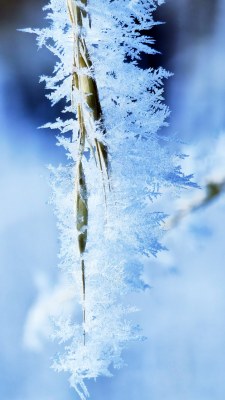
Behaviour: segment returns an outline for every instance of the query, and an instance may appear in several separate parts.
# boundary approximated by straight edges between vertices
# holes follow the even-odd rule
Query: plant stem
[[[84,346],[86,342],[85,324],[86,320],[85,298],[86,294],[85,289],[86,284],[85,267],[83,256],[86,249],[87,242],[88,212],[88,205],[86,181],[83,165],[83,161],[85,146],[87,142],[94,156],[96,162],[101,171],[105,201],[106,204],[106,185],[110,190],[109,180],[108,151],[107,146],[96,138],[91,142],[85,122],[85,118],[84,109],[88,114],[88,121],[94,132],[96,128],[96,122],[104,135],[106,133],[101,105],[100,103],[97,85],[93,75],[93,69],[91,60],[87,48],[83,31],[84,28],[83,23],[88,16],[86,9],[89,0],[80,0],[79,3],[75,0],[67,0],[67,5],[70,18],[73,29],[73,60],[72,83],[72,96],[75,88],[80,92],[81,99],[78,103],[76,111],[79,125],[79,147],[77,164],[76,183],[76,214],[78,237],[78,242],[81,261],[83,301],[83,326]]]

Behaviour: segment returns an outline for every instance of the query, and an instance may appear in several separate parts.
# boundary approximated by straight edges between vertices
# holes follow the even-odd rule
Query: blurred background
[[[225,174],[225,23],[225,0],[167,0],[166,4],[160,7],[154,18],[167,23],[156,27],[151,33],[156,38],[156,47],[162,54],[142,59],[142,67],[161,65],[175,74],[165,85],[165,98],[172,111],[166,135],[177,137],[176,147],[189,156],[182,161],[184,173],[194,173],[195,180],[203,189],[182,191],[179,200],[174,196],[159,205],[170,212],[172,216],[168,222],[171,229],[164,235],[163,242],[170,250],[159,255],[158,259],[149,261],[145,271],[146,278],[152,289],[133,297],[132,301],[140,306],[141,311],[137,317],[148,340],[131,345],[124,355],[127,365],[123,370],[116,372],[113,379],[100,379],[89,384],[92,400],[126,400],[225,400],[225,247],[225,197],[223,193]],[[38,84],[38,76],[51,73],[55,60],[45,49],[37,51],[34,36],[18,32],[17,28],[45,26],[41,9],[46,3],[42,0],[1,0],[0,25],[0,147],[1,151],[0,164],[0,316],[1,320],[0,339],[0,398],[6,400],[69,400],[77,396],[70,388],[66,376],[57,374],[49,368],[57,348],[48,338],[49,327],[48,314],[54,313],[62,299],[68,295],[62,291],[61,279],[56,268],[58,247],[56,221],[48,201],[50,194],[48,164],[56,165],[66,162],[63,150],[55,145],[55,132],[36,128],[56,118],[60,111],[60,104],[52,109],[46,98],[43,84]]]

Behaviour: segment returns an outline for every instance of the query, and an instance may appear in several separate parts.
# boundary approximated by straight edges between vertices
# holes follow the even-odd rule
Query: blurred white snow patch
[[[35,283],[39,293],[35,302],[30,308],[28,312],[24,327],[23,343],[25,347],[37,352],[42,351],[46,340],[52,335],[53,325],[52,320],[59,319],[61,314],[69,317],[74,310],[74,287],[66,281],[65,277],[62,277],[61,281],[54,286],[50,285],[49,279],[46,274],[40,273],[35,276]]]
[[[200,141],[194,145],[185,147],[183,151],[185,154],[189,154],[189,157],[185,158],[182,164],[183,169],[184,173],[188,173],[193,172],[196,180],[201,185],[205,184],[212,180],[219,181],[223,180],[225,176],[225,131],[223,131],[215,137],[208,137]]]
[[[154,260],[154,262],[160,265],[160,268],[165,269],[166,269],[175,263],[174,254],[170,251],[161,251],[157,256],[157,260]]]

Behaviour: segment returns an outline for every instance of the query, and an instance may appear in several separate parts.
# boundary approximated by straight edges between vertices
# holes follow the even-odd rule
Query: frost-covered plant
[[[170,147],[159,143],[158,130],[166,125],[169,110],[163,103],[163,79],[168,78],[169,73],[163,69],[140,69],[138,63],[143,53],[154,54],[152,47],[153,39],[140,32],[149,30],[155,23],[152,14],[162,0],[55,0],[51,0],[45,8],[50,25],[43,30],[31,30],[37,34],[39,47],[45,46],[58,58],[52,77],[41,77],[50,92],[48,96],[53,105],[63,99],[65,103],[64,116],[45,126],[61,131],[57,142],[66,148],[70,164],[54,170],[54,202],[59,224],[61,242],[60,267],[67,273],[76,298],[82,309],[82,315],[72,315],[68,318],[63,316],[56,324],[58,328],[55,334],[65,346],[64,353],[60,355],[54,365],[56,370],[70,372],[70,383],[84,400],[88,395],[84,380],[104,375],[110,377],[112,367],[119,368],[124,364],[121,355],[123,349],[130,340],[141,339],[139,329],[132,324],[128,316],[135,308],[126,306],[125,297],[131,290],[143,290],[146,286],[141,277],[144,258],[154,255],[163,248],[159,241],[162,234],[163,212],[153,210],[151,201],[159,196],[161,187],[191,185],[189,180],[174,163],[175,158]]]

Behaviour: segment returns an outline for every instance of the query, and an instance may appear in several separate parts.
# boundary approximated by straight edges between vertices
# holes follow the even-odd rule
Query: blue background
[[[50,194],[48,164],[57,165],[66,162],[63,150],[55,146],[54,131],[37,130],[38,126],[54,119],[60,111],[60,105],[53,109],[45,98],[43,85],[38,83],[38,76],[50,73],[55,61],[46,50],[37,51],[34,36],[15,31],[21,27],[45,25],[41,11],[44,1],[16,1],[2,1],[1,21],[0,68],[0,244],[0,398],[6,400],[65,400],[76,398],[76,394],[70,389],[66,377],[50,369],[51,361],[59,347],[48,339],[49,331],[48,313],[53,313],[62,299],[70,295],[62,291],[63,283],[56,266],[59,244],[57,238],[56,221],[48,201]],[[151,259],[146,263],[145,278],[152,288],[141,294],[131,296],[127,301],[137,305],[141,311],[133,317],[140,323],[147,338],[145,342],[131,344],[123,354],[127,365],[123,370],[116,371],[113,378],[102,378],[88,384],[92,399],[125,400],[225,400],[225,269],[224,196],[222,195],[207,207],[187,216],[173,229],[164,236],[163,241],[170,251],[161,254],[157,260]],[[188,173],[194,172],[196,181],[203,187],[202,191],[195,190],[182,192],[181,199],[165,197],[158,207],[175,215],[177,210],[199,201],[204,194],[204,187],[210,180],[219,181],[225,178],[225,113],[224,109],[225,91],[225,0],[169,0],[159,10],[156,18],[166,21],[166,25],[155,27],[153,32],[157,47],[163,54],[142,60],[143,67],[162,65],[175,73],[166,85],[165,97],[172,111],[168,133],[177,135],[182,150],[191,156],[183,162],[184,171]]]

